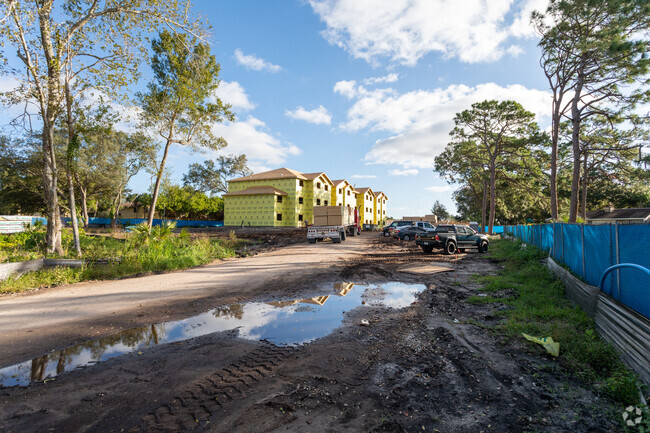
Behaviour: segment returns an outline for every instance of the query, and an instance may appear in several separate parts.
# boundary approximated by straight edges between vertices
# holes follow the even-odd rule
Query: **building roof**
[[[308,180],[308,178],[300,172],[286,168],[282,168],[264,172],[255,174],[230,180],[227,182],[240,182],[258,180],[269,180],[276,179],[295,178],[303,180]]]
[[[378,197],[382,195],[387,198],[388,198],[386,194],[384,192],[380,191],[376,191],[375,194]]]
[[[626,209],[605,209],[587,212],[586,216],[588,220],[628,220],[632,219],[639,220],[650,220],[650,208],[628,208]]]
[[[226,196],[237,196],[260,195],[274,195],[287,196],[287,193],[277,188],[270,186],[253,186],[239,191],[231,192],[223,195]]]
[[[334,186],[338,186],[340,184],[345,182],[346,183],[349,185],[350,185],[349,182],[344,179],[340,179],[338,180],[332,180]]]
[[[303,176],[305,176],[307,180],[313,180],[319,177],[319,176],[323,176],[330,184],[334,185],[334,184],[324,172],[317,172],[315,173],[303,173]]]
[[[375,194],[370,187],[365,187],[361,188],[356,188],[356,191],[360,194],[364,194],[369,191],[374,195],[376,195]]]

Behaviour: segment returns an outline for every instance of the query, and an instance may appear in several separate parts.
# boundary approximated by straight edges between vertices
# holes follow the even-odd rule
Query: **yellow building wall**
[[[303,208],[305,221],[308,221],[309,224],[313,224],[313,207],[318,205],[318,200],[320,200],[320,206],[335,205],[331,203],[332,197],[332,185],[326,180],[321,177],[319,177],[313,180],[304,181],[304,201],[305,207]],[[320,188],[316,185],[320,182]],[[327,190],[325,190],[325,185],[327,185]]]
[[[303,187],[300,186],[300,180],[295,178],[283,179],[257,180],[250,181],[229,183],[229,192],[236,192],[254,186],[272,186],[286,192],[287,196],[282,196],[282,203],[277,203],[277,196],[271,195],[237,196],[224,196],[224,225],[240,225],[243,219],[248,226],[248,221],[252,221],[250,225],[267,226],[302,227],[307,219],[313,219],[312,208],[306,194],[309,190],[307,181],[303,181]],[[282,221],[277,221],[277,213],[282,213]],[[248,197],[252,200],[240,200]],[[302,196],[303,204],[299,203]],[[304,217],[300,222],[300,215]]]
[[[384,225],[385,225],[386,221],[386,208],[387,198],[383,195],[381,195],[380,198],[377,198],[377,207],[376,218],[377,224]]]
[[[369,191],[363,194],[359,194],[357,197],[357,207],[359,208],[359,212],[361,224],[375,224],[374,199],[374,195]]]

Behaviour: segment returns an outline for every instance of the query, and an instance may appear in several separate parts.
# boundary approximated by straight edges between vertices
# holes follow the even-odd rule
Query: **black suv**
[[[382,228],[382,235],[386,237],[390,237],[391,236],[394,229],[405,225],[413,225],[414,221],[394,221],[390,224]]]

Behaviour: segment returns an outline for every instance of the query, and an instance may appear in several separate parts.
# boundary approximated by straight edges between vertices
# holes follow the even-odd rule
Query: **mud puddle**
[[[235,331],[240,339],[265,340],[279,346],[296,345],[310,342],[318,338],[328,335],[342,324],[345,313],[360,306],[373,307],[404,308],[414,302],[416,294],[424,290],[426,285],[390,282],[378,284],[335,283],[334,293],[303,299],[263,303],[255,302],[218,307],[209,311],[186,319],[130,329],[101,339],[84,342],[25,362],[0,369],[0,387],[25,386],[34,381],[50,380],[63,372],[99,363],[115,357],[134,352],[141,354],[148,348],[162,344],[178,342],[218,332]]]

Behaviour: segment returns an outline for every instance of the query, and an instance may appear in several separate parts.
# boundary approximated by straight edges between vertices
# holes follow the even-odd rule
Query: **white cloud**
[[[324,106],[320,105],[319,107],[310,111],[306,109],[299,105],[294,111],[285,110],[285,115],[292,118],[299,120],[303,120],[309,123],[318,124],[331,124],[331,119],[332,117]]]
[[[401,170],[399,169],[389,170],[389,175],[394,176],[414,176],[420,173],[417,169],[407,169]]]
[[[362,175],[356,174],[351,176],[350,177],[350,178],[357,179],[374,179],[378,177],[375,175]]]
[[[367,78],[363,80],[363,84],[370,85],[376,84],[379,83],[385,83],[396,82],[399,78],[399,74],[395,73],[391,73],[389,74],[384,76]]]
[[[385,131],[394,135],[384,139],[377,140],[365,157],[366,162],[372,164],[396,164],[404,168],[431,168],[436,155],[440,153],[449,141],[449,133],[453,128],[453,119],[456,114],[471,107],[473,103],[491,99],[503,100],[512,99],[518,101],[528,110],[536,114],[538,122],[544,127],[550,105],[550,95],[545,91],[527,88],[521,85],[500,86],[493,83],[485,83],[473,87],[457,85],[431,90],[418,90],[401,94],[391,89],[379,89],[370,91],[361,86],[355,87],[356,100],[347,113],[347,121],[341,125],[342,129],[353,132],[365,129],[372,131]]]
[[[428,191],[439,193],[446,192],[454,190],[454,187],[453,187],[449,185],[444,185],[446,186],[433,186],[425,188]]]
[[[543,13],[545,12],[549,4],[549,0],[527,0],[519,3],[521,6],[516,13],[516,17],[510,27],[510,34],[516,37],[522,37],[527,38],[534,37],[536,34],[534,29],[530,24],[531,13],[536,10]]]
[[[348,81],[343,80],[338,82],[334,85],[333,91],[346,97],[349,99],[353,98],[356,94],[356,81],[352,80]]]
[[[264,70],[269,72],[276,73],[282,70],[281,66],[270,63],[265,60],[254,55],[246,55],[239,49],[235,49],[235,58],[238,64],[244,66],[248,69],[258,71]]]
[[[293,145],[283,143],[277,138],[265,131],[266,127],[265,123],[250,115],[245,121],[230,122],[215,124],[212,129],[215,134],[219,136],[223,136],[228,142],[228,146],[219,152],[227,154],[246,154],[250,162],[249,166],[255,171],[262,171],[270,167],[277,168],[284,164],[287,158],[301,153],[300,149]]]
[[[517,45],[511,45],[506,51],[509,55],[516,58],[517,57],[523,53],[524,51],[522,47]]]
[[[252,102],[250,100],[245,90],[238,82],[234,81],[233,82],[221,81],[221,82],[214,95],[218,97],[225,103],[228,103],[232,105],[233,109],[237,109],[245,111],[254,109],[256,105]]]
[[[493,0],[489,1],[473,0],[413,0],[406,2],[390,0],[309,0],[310,5],[327,27],[321,34],[327,41],[348,51],[352,57],[363,59],[375,66],[383,58],[406,65],[415,65],[419,59],[431,52],[438,52],[449,58],[457,57],[462,62],[471,63],[496,61],[505,54],[503,44],[511,37],[528,37],[534,33],[529,24],[530,11],[541,7],[542,0],[528,0],[521,2],[510,0]]]

